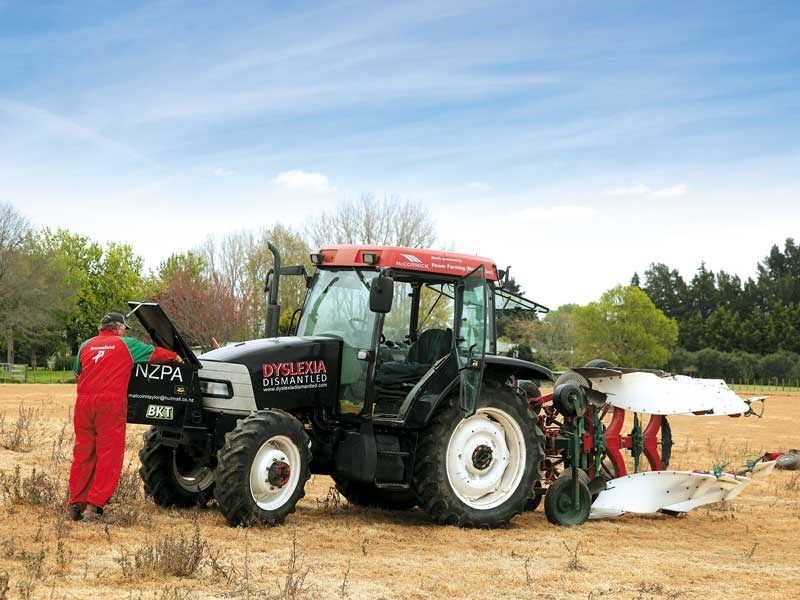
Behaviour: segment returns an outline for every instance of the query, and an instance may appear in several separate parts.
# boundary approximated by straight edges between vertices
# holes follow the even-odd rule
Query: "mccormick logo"
[[[428,265],[415,255],[407,254],[401,254],[399,255],[405,259],[405,261],[397,261],[395,265],[399,267],[422,268],[427,268]]]
[[[263,363],[262,367],[263,383],[264,391],[280,391],[292,389],[307,389],[327,387],[327,370],[324,360],[302,360],[291,362]]]

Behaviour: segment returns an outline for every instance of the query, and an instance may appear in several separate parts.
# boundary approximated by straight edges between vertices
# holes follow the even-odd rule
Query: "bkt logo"
[[[165,420],[172,420],[174,415],[173,413],[174,407],[170,406],[156,405],[148,405],[146,414],[146,418],[160,419]]]

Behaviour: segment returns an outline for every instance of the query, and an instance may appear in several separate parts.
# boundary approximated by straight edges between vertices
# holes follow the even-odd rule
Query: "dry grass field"
[[[475,531],[433,525],[421,511],[389,512],[351,507],[330,491],[332,483],[327,477],[312,477],[305,498],[284,526],[272,529],[229,528],[213,506],[203,510],[164,510],[144,499],[136,471],[142,428],[129,427],[127,468],[115,501],[109,508],[105,524],[67,522],[56,508],[63,499],[72,443],[70,415],[75,387],[66,385],[4,385],[0,387],[0,413],[4,414],[0,439],[0,598],[110,598],[168,600],[198,598],[579,598],[587,599],[798,598],[800,589],[800,472],[775,472],[769,479],[753,484],[732,504],[699,509],[682,518],[631,515],[569,529],[548,525],[540,509],[517,518],[508,529]],[[716,463],[769,451],[800,446],[797,428],[800,393],[770,397],[764,419],[672,418],[674,468],[709,468]],[[30,427],[17,427],[22,409]]]

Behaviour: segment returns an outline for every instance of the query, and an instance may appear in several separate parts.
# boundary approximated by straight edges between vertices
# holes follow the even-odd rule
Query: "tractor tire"
[[[138,455],[141,463],[139,474],[144,484],[145,495],[152,497],[156,504],[163,507],[178,507],[205,506],[213,497],[215,479],[213,470],[196,462],[184,449],[170,447],[163,444],[160,431],[156,428],[152,428],[143,435],[144,444]]]
[[[616,367],[609,361],[602,359],[593,359],[588,362],[583,366],[586,368],[601,368],[612,369]]]
[[[554,389],[560,385],[564,383],[574,383],[578,385],[586,388],[590,387],[589,381],[584,377],[578,373],[573,371],[568,371],[561,374],[556,380],[553,386]]]
[[[776,459],[776,466],[778,469],[789,470],[797,470],[800,462],[797,454],[793,454],[787,453],[788,454],[783,454]]]
[[[544,456],[544,437],[534,413],[510,386],[485,379],[475,414],[465,420],[457,394],[448,397],[419,438],[412,486],[419,497],[421,507],[439,523],[468,527],[492,528],[506,524],[515,516],[523,512],[535,481],[539,479],[539,469]]]
[[[532,381],[528,380],[524,380],[518,383],[518,387],[524,392],[527,399],[536,399],[541,398],[542,394],[540,389],[538,385]]]
[[[377,487],[371,483],[354,481],[341,479],[333,476],[337,489],[349,504],[360,506],[391,510],[409,510],[414,508],[419,502],[417,497],[413,490],[388,490]]]
[[[670,463],[673,444],[671,429],[669,422],[666,416],[663,415],[660,433],[661,435],[661,443],[660,456],[662,464],[662,470],[667,470]]]
[[[540,504],[542,499],[546,492],[540,481],[536,481],[531,490],[530,496],[526,499],[525,512],[531,512],[536,510]]]
[[[231,526],[270,525],[282,524],[288,515],[295,512],[297,503],[304,495],[304,487],[310,476],[309,466],[311,458],[310,441],[301,424],[294,416],[279,410],[260,410],[237,422],[236,427],[225,435],[225,442],[217,454],[218,465],[215,471],[216,486],[214,494],[221,511]]]
[[[588,486],[591,480],[587,472],[582,469],[578,469],[578,478],[582,481]],[[572,475],[572,467],[568,467],[560,473],[556,479],[568,478],[571,479]]]

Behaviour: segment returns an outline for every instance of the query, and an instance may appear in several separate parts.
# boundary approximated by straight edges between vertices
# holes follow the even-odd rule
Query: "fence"
[[[45,367],[33,367],[26,365],[19,365],[4,363],[0,363],[0,383],[75,383],[75,377],[71,370],[56,370]]]
[[[731,380],[726,380],[729,385],[735,389],[745,391],[800,391],[800,379],[794,378],[780,378],[750,379],[735,378]]]

